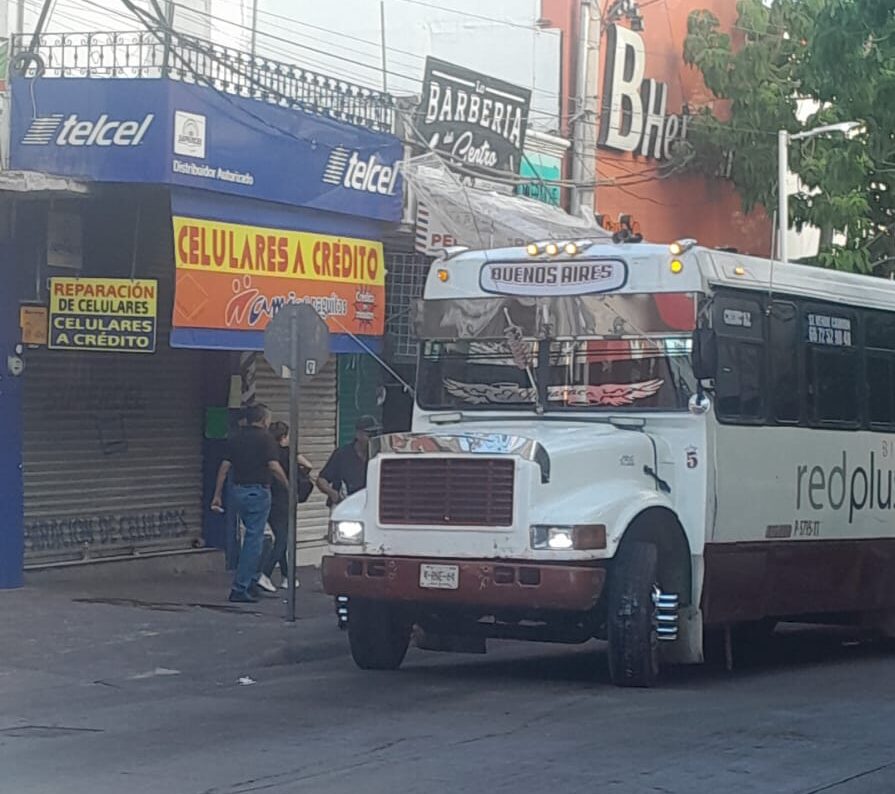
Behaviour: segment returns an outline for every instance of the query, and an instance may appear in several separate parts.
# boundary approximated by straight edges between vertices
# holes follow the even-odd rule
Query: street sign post
[[[299,432],[299,401],[301,384],[309,382],[322,370],[330,355],[329,331],[324,321],[311,305],[302,303],[284,305],[276,314],[266,328],[264,342],[264,356],[273,369],[281,376],[290,380],[289,513],[287,559],[288,563],[287,620],[295,622],[295,589],[297,558],[297,495]]]

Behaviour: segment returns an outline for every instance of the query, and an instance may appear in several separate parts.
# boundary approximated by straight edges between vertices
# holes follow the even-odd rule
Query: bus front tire
[[[348,627],[348,635],[351,654],[356,665],[363,670],[395,670],[401,666],[409,646],[412,625],[397,608],[386,603],[357,600],[352,599]]]
[[[607,615],[609,671],[613,685],[628,687],[649,687],[655,685],[659,672],[659,656],[656,611],[654,596],[657,584],[658,549],[650,543],[632,542],[622,546],[610,576]]]

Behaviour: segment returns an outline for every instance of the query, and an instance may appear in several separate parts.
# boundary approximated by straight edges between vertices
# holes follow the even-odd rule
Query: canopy
[[[610,239],[611,235],[591,221],[571,215],[555,207],[521,195],[508,195],[465,185],[457,175],[450,171],[438,155],[430,153],[406,161],[402,166],[404,175],[419,201],[423,203],[435,222],[461,244],[476,248],[496,248],[523,245],[530,241],[549,240],[590,239],[596,242]]]

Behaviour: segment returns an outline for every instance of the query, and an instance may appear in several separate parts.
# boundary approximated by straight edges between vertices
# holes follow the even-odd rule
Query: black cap
[[[365,432],[369,434],[375,434],[381,431],[381,426],[378,420],[374,416],[368,415],[364,415],[359,417],[355,425],[356,430]]]

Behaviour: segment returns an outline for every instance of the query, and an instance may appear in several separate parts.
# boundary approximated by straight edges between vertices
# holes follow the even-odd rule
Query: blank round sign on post
[[[330,356],[330,334],[325,322],[311,305],[302,303],[284,305],[275,315],[266,328],[264,340],[264,356],[275,371],[285,378],[289,378],[290,400],[289,424],[291,429],[289,436],[289,459],[292,463],[289,468],[289,517],[287,551],[288,570],[287,583],[287,605],[286,620],[295,622],[295,578],[298,565],[297,467],[299,443],[299,408],[300,386],[314,378],[323,368]]]
[[[264,356],[273,369],[282,377],[290,377],[294,368],[299,382],[304,383],[314,378],[323,368],[330,356],[330,332],[325,322],[310,304],[297,303],[284,305],[275,315],[266,328],[264,339]]]

